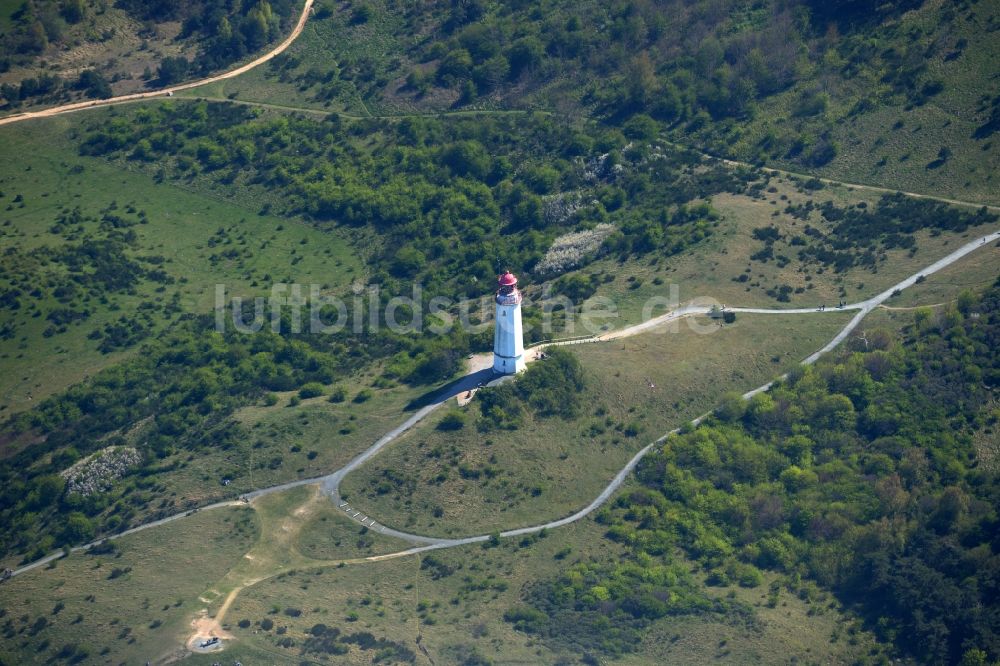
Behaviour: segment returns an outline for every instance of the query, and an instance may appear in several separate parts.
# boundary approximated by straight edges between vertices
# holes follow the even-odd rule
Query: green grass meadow
[[[425,421],[345,479],[340,490],[353,506],[393,527],[434,536],[464,536],[537,524],[567,515],[589,503],[638,449],[667,431],[712,409],[726,390],[751,390],[788,370],[835,335],[851,315],[833,312],[822,315],[741,315],[732,326],[714,329],[707,317],[683,320],[671,329],[608,342],[571,346],[585,368],[588,386],[584,410],[571,422],[555,417],[527,421],[516,431],[479,432],[474,423],[479,411],[476,401],[465,407],[467,426],[453,433],[436,428],[445,413]],[[693,321],[709,334],[690,329]]]
[[[605,329],[620,329],[690,302],[779,309],[827,307],[823,314],[738,314],[733,324],[695,315],[631,337],[566,346],[583,367],[583,405],[570,418],[538,416],[534,401],[513,430],[482,423],[479,400],[447,402],[343,479],[340,496],[382,525],[435,538],[494,534],[486,543],[400,555],[414,546],[352,522],[314,483],[191,514],[0,581],[0,664],[492,664],[620,664],[871,664],[911,658],[905,632],[867,606],[800,560],[760,565],[761,546],[743,529],[714,563],[671,540],[661,551],[635,549],[610,526],[614,511],[661,511],[640,497],[655,490],[627,478],[603,514],[522,538],[499,539],[499,532],[554,521],[587,506],[639,450],[738,394],[775,380],[832,339],[854,315],[835,306],[871,298],[993,228],[958,225],[942,208],[892,207],[881,188],[1000,207],[1000,104],[997,0],[878,4],[865,18],[851,1],[836,5],[858,22],[816,26],[822,3],[686,1],[669,10],[660,3],[510,3],[317,0],[302,34],[284,53],[248,73],[164,97],[0,126],[0,423],[143,352],[143,346],[212,313],[220,284],[229,298],[268,297],[275,283],[294,283],[340,297],[369,284],[394,294],[411,282],[492,303],[492,265],[524,254],[516,269],[530,301],[550,287],[615,304]],[[33,539],[50,514],[116,515],[118,530],[254,491],[335,472],[413,414],[464,356],[489,344],[488,338],[393,338],[368,331],[351,338],[308,338],[315,348],[231,346],[232,378],[218,390],[206,381],[158,403],[137,389],[126,403],[110,390],[64,416],[0,433],[0,459],[38,443],[32,464],[6,466],[12,544],[0,567],[14,567],[54,544],[92,539],[94,528]],[[946,425],[972,446],[932,491],[883,471],[905,457],[923,475],[908,429],[847,449],[834,441],[810,484],[827,484],[872,453],[854,495],[839,494],[830,511],[861,507],[871,482],[883,502],[928,499],[884,531],[897,536],[935,511],[958,518],[982,512],[963,478],[979,483],[1000,466],[995,395],[983,399],[983,427],[963,435],[959,397]],[[604,585],[640,585],[666,575],[645,591],[665,607],[689,592],[689,572],[703,603],[632,615],[642,640],[620,655],[609,610],[604,654],[516,629],[504,612],[539,603],[590,593],[600,614],[621,600]],[[858,330],[888,329],[901,359],[923,321],[960,326],[953,308],[1000,277],[1000,242],[987,244],[871,311]],[[56,475],[76,458],[111,444],[134,446],[148,463],[92,492],[125,489],[113,506],[78,504]],[[590,229],[602,221],[620,227],[600,249],[579,250],[581,265],[559,279],[537,267],[551,238]],[[161,35],[106,64],[108,72],[195,51],[200,44]],[[196,629],[216,623],[229,637],[221,653],[193,654],[184,647]],[[858,539],[861,518],[836,523],[815,552]],[[123,288],[97,276],[107,256],[138,275]],[[809,478],[797,464],[775,472],[762,496]],[[725,558],[749,564],[755,580],[712,576]],[[96,25],[123,24],[126,7],[87,7]],[[679,531],[707,525],[665,508],[654,517]],[[11,30],[23,0],[0,0],[0,33]],[[117,325],[138,327],[142,335],[124,344],[102,346]],[[135,386],[166,386],[164,366],[151,363]],[[722,166],[695,151],[788,171]],[[46,70],[69,73],[78,42]],[[969,368],[966,388],[986,386],[986,366]],[[585,584],[576,563],[603,570],[600,585]],[[184,380],[227,364],[176,366]],[[114,79],[118,91],[145,86],[136,72]],[[170,432],[166,404],[193,417]],[[195,104],[195,98],[245,105],[247,115],[225,115],[226,104]],[[465,120],[449,115],[508,114],[515,108],[539,113]],[[782,512],[774,542],[799,520]],[[972,341],[954,356],[989,358]],[[630,582],[622,564],[640,567],[648,580]],[[109,30],[109,50],[136,36]],[[64,435],[90,419],[96,436]],[[786,64],[771,59],[790,44],[799,51]],[[735,481],[719,493],[740,497],[744,484]],[[308,380],[279,381],[286,366]],[[692,504],[716,501],[704,486]],[[68,79],[63,97],[85,94]],[[0,74],[20,76],[7,57]],[[301,353],[303,367],[277,358]],[[947,606],[929,595],[931,615]],[[579,328],[541,337],[581,335]]]
[[[161,306],[178,293],[179,311],[168,315],[152,309],[153,328],[159,333],[184,313],[211,314],[217,283],[226,285],[227,297],[265,295],[275,281],[320,285],[325,290],[342,288],[364,274],[360,261],[344,238],[297,221],[259,214],[259,210],[156,180],[143,173],[126,170],[104,160],[78,156],[72,146],[78,114],[0,128],[0,161],[8,165],[0,179],[0,248],[25,253],[44,247],[58,248],[67,240],[49,231],[61,211],[79,207],[84,215],[98,216],[114,203],[120,213],[129,207],[146,212],[149,223],[132,226],[138,237],[131,253],[137,256],[163,256],[163,269],[176,281],[170,286],[145,282],[134,292],[93,299],[86,306],[92,313],[86,321],[70,324],[66,332],[47,337],[42,334],[48,325],[43,314],[58,304],[50,299],[30,303],[31,307],[0,313],[0,326],[11,326],[12,336],[0,342],[0,355],[6,370],[0,378],[0,408],[9,413],[29,408],[36,402],[124,358],[130,351],[102,354],[87,336],[91,331],[147,305]],[[23,274],[16,277],[29,285],[38,280],[38,274]],[[58,269],[43,265],[41,276]]]
[[[190,621],[203,606],[198,596],[240,559],[256,538],[259,524],[250,509],[234,508],[202,512],[179,521],[117,540],[118,554],[96,554],[78,553],[57,561],[51,568],[38,569],[4,582],[0,592],[4,638],[0,643],[0,658],[11,664],[49,664],[76,659],[76,663],[142,663],[175,657],[190,632]]]
[[[803,221],[785,212],[786,206],[830,202],[839,207],[875,204],[880,195],[856,188],[829,185],[811,193],[787,176],[771,177],[763,199],[745,195],[720,194],[712,198],[711,205],[720,215],[710,236],[679,255],[663,257],[653,256],[624,264],[613,258],[602,258],[581,270],[585,273],[612,273],[614,280],[599,287],[598,296],[612,299],[619,315],[611,321],[614,328],[643,321],[643,309],[649,299],[669,296],[671,285],[676,285],[679,304],[707,298],[731,306],[776,308],[833,307],[842,300],[851,303],[869,298],[919,271],[975,237],[996,230],[988,227],[975,227],[962,234],[917,231],[915,252],[899,249],[887,250],[874,271],[858,265],[839,273],[803,263],[797,256],[798,248],[791,244],[791,238],[802,236],[807,225],[826,233],[833,227],[815,210]],[[753,237],[754,229],[774,226],[784,238],[775,243],[775,253],[791,259],[784,267],[774,260],[763,262],[750,257],[765,245]],[[976,275],[980,270],[980,253],[968,256],[949,270]],[[783,284],[795,288],[782,303],[766,292]],[[748,282],[735,281],[743,274],[749,275]],[[653,315],[665,311],[661,306]]]
[[[229,608],[225,624],[236,639],[223,656],[247,663],[298,663],[302,660],[354,664],[372,663],[375,652],[350,645],[347,654],[302,653],[314,624],[339,628],[343,635],[364,631],[412,649],[418,663],[458,664],[477,656],[493,663],[557,663],[561,659],[575,661],[583,655],[553,649],[529,635],[517,631],[501,618],[506,610],[516,605],[531,582],[551,579],[576,562],[618,561],[624,554],[620,545],[602,537],[602,527],[588,519],[533,540],[503,540],[499,547],[469,546],[365,564],[315,568],[303,567],[244,589]],[[779,663],[825,659],[843,662],[862,657],[872,644],[871,638],[828,597],[822,595],[805,599],[782,591],[775,606],[769,608],[767,587],[751,590],[736,587],[710,588],[711,594],[730,595],[751,606],[756,618],[751,626],[721,617],[663,619],[650,626],[636,652],[619,660],[623,664],[674,663]],[[210,664],[219,657],[194,655],[185,663]],[[262,621],[271,620],[272,628],[264,630]]]

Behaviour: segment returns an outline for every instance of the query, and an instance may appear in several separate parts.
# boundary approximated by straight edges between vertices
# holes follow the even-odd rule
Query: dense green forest
[[[965,293],[956,306],[934,314],[918,310],[914,324],[898,335],[882,330],[870,331],[835,358],[796,370],[787,380],[746,402],[732,395],[705,424],[671,437],[636,470],[640,485],[601,511],[598,521],[607,526],[607,538],[627,544],[633,555],[621,564],[578,564],[559,578],[526,590],[527,606],[511,609],[507,618],[522,630],[615,654],[632,649],[636,633],[655,619],[702,608],[682,573],[672,572],[680,553],[697,561],[709,585],[761,586],[761,570],[778,574],[768,602],[776,604],[782,593],[813,597],[819,588],[832,591],[842,603],[858,612],[882,639],[893,642],[906,654],[932,664],[1000,658],[998,601],[1000,562],[1000,496],[996,450],[986,445],[1000,428],[995,402],[1000,375],[1000,280],[982,298]]]

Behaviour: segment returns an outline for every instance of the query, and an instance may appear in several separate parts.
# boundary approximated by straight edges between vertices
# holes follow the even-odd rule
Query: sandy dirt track
[[[0,126],[37,118],[49,117],[87,109],[158,97],[167,97],[176,92],[232,78],[251,70],[269,61],[287,49],[301,33],[309,16],[314,0],[306,0],[302,12],[294,29],[278,46],[254,60],[232,70],[207,78],[161,89],[119,96],[101,100],[88,100],[42,110],[22,113],[0,118]]]

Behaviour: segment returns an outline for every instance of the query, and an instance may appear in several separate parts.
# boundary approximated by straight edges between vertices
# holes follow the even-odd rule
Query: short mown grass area
[[[143,663],[164,658],[179,650],[190,633],[190,620],[205,605],[197,597],[237,562],[258,536],[258,522],[250,508],[230,508],[201,512],[185,519],[113,541],[115,551],[106,553],[78,553],[57,561],[52,568],[40,568],[6,581],[0,589],[1,660],[11,664],[92,663]]]
[[[851,316],[847,313],[830,312],[816,315],[740,315],[734,324],[721,327],[704,316],[683,320],[673,327],[611,342],[569,346],[584,367],[587,387],[581,415],[569,421],[556,417],[529,419],[517,430],[484,432],[477,429],[478,403],[474,400],[465,410],[466,425],[457,431],[437,428],[447,410],[420,425],[345,479],[340,492],[357,508],[389,526],[435,536],[472,535],[542,523],[572,513],[593,499],[633,454],[650,441],[713,408],[724,391],[752,389],[785,372],[833,337]]]
[[[366,557],[401,551],[412,546],[408,543],[379,533],[353,521],[326,496],[321,496],[309,513],[308,520],[301,528],[294,546],[303,556],[315,560],[339,560]]]

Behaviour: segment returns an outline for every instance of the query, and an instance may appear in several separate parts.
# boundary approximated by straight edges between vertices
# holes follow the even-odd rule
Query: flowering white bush
[[[75,464],[60,474],[66,480],[68,492],[86,496],[106,491],[110,489],[115,481],[125,475],[129,470],[142,462],[142,456],[135,448],[127,447],[109,447]]]
[[[611,153],[605,153],[587,161],[584,167],[583,176],[586,180],[592,182],[613,180],[624,171],[624,166],[619,163],[613,163],[610,159]]]
[[[544,198],[543,205],[543,218],[548,226],[561,225],[565,223],[575,212],[581,208],[583,204],[581,195],[575,193],[562,193]]]
[[[593,256],[607,237],[615,230],[615,225],[603,223],[597,225],[592,229],[566,234],[555,239],[545,256],[535,268],[535,272],[542,275],[555,275],[580,266]]]

